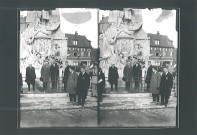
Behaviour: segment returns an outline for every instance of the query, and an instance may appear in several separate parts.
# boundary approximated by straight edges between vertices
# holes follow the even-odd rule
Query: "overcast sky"
[[[96,48],[98,47],[98,26],[97,9],[81,9],[61,8],[63,9],[59,9],[60,13],[61,26],[60,27],[63,32],[73,34],[77,31],[79,35],[84,35],[90,40],[93,47]],[[142,12],[143,24],[143,28],[147,33],[151,33],[156,34],[158,30],[162,35],[167,35],[173,42],[174,47],[177,47],[177,42],[176,21],[176,11],[174,10],[168,12],[164,12],[163,13],[161,9],[152,9],[154,10],[143,9]],[[76,21],[79,21],[74,17],[70,16],[69,13],[77,13],[81,12],[83,16],[82,20],[81,22],[76,24]],[[99,21],[103,16],[107,16],[109,15],[109,11],[104,11],[100,10],[99,13]],[[24,16],[27,14],[24,11],[20,13]],[[75,15],[80,18],[79,14]]]

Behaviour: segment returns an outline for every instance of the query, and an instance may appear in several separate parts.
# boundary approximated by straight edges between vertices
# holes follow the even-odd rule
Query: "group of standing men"
[[[125,86],[126,90],[130,90],[133,80],[135,84],[135,88],[139,89],[139,82],[141,81],[142,86],[144,87],[145,83],[147,84],[147,88],[146,91],[150,91],[152,93],[153,101],[159,103],[159,95],[161,95],[161,105],[163,105],[167,106],[169,98],[171,94],[171,90],[173,86],[173,74],[172,76],[173,70],[168,63],[167,66],[163,68],[163,73],[161,77],[161,75],[158,71],[157,67],[153,66],[152,65],[150,61],[148,63],[149,66],[147,71],[146,72],[145,66],[142,62],[141,66],[138,61],[132,68],[131,62],[129,61],[128,61],[126,66],[125,66],[123,71],[124,79],[126,87]]]
[[[54,62],[53,61],[52,66],[51,64],[50,66],[48,61],[45,61],[43,66],[41,68],[41,75],[40,79],[43,83],[43,88],[44,92],[48,89],[50,81],[51,83],[52,81],[52,89],[57,89],[57,85],[59,74],[59,66]],[[31,63],[26,69],[26,78],[25,80],[28,86],[28,90],[30,91],[30,85],[34,86],[33,87],[33,91],[35,91],[35,82],[36,76],[35,69],[32,65]]]
[[[76,103],[76,99],[78,96],[78,104],[76,105],[82,105],[82,107],[84,106],[88,91],[90,83],[90,78],[89,74],[85,72],[85,66],[81,66],[79,76],[75,71],[75,67],[71,66],[68,65],[68,62],[66,62],[66,66],[67,65],[64,72],[64,77],[62,81],[64,84],[65,91],[69,93],[70,103]]]
[[[88,90],[90,85],[90,81],[91,79],[92,91],[92,96],[98,97],[100,102],[101,100],[102,102],[102,91],[105,85],[105,78],[104,74],[101,69],[102,68],[98,68],[98,65],[94,65],[92,70],[90,70],[88,66],[84,64],[80,67],[80,73],[78,74],[73,66],[69,66],[68,62],[66,60],[65,66],[66,64],[66,67],[64,71],[64,76],[62,82],[63,84],[64,82],[64,90],[69,93],[70,101],[72,103],[76,103],[76,97],[78,97],[78,105],[82,105],[83,108],[85,101],[85,99],[87,98]]]
[[[152,92],[153,102],[154,103],[158,103],[156,104],[160,103],[159,97],[161,96],[161,104],[159,105],[163,105],[167,106],[173,85],[173,76],[171,72],[172,72],[170,67],[168,66],[169,67],[165,67],[164,66],[162,75],[158,72],[157,67],[150,65],[149,68],[150,72],[152,70],[150,77],[150,84],[149,82],[150,89],[149,87],[151,94]]]
[[[145,74],[141,72],[144,71],[144,66],[141,66],[139,62],[139,60],[132,68],[131,62],[129,61],[127,61],[127,63],[123,70],[123,81],[125,81],[125,88],[128,92],[130,90],[133,80],[135,84],[135,89],[139,89],[141,78],[143,81]],[[113,63],[111,67],[109,67],[108,77],[108,81],[111,85],[111,91],[113,91],[113,85],[115,85],[115,90],[118,91],[118,86],[117,88],[119,76],[117,67],[115,67],[115,63],[114,65]]]

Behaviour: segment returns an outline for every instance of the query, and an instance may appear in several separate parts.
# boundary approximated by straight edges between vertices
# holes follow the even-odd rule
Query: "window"
[[[77,53],[74,53],[74,57],[77,57]]]
[[[73,61],[73,65],[76,66],[78,65],[78,61]]]
[[[155,45],[159,45],[159,40],[155,40]]]
[[[155,61],[155,66],[159,66],[160,65],[160,61]]]
[[[81,55],[83,58],[84,54],[84,51],[81,51]]]
[[[170,51],[170,57],[172,57],[172,51]]]
[[[156,56],[159,57],[159,53],[156,53]]]
[[[166,56],[166,52],[164,50],[163,52],[163,56],[165,57]]]
[[[78,41],[76,40],[74,40],[72,41],[73,45],[77,45],[78,43]]]
[[[88,52],[88,57],[90,57],[90,52]]]

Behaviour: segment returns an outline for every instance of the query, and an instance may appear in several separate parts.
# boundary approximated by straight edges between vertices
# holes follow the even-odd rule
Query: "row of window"
[[[150,50],[158,50],[163,51],[161,50],[166,51],[173,51],[173,49],[171,48],[160,48],[156,47],[158,48],[154,47],[151,47]]]
[[[160,43],[160,41],[158,40],[154,40],[154,44],[157,45],[161,44]],[[169,44],[172,45],[172,41],[168,41]]]
[[[71,41],[73,45],[78,45],[78,41],[77,40],[73,40]],[[90,45],[90,41],[88,41],[89,46]]]
[[[68,50],[76,50],[81,51],[79,50],[83,51],[87,51],[85,50],[90,51],[90,49],[82,48],[69,48],[68,46]]]
[[[73,54],[74,57],[84,57],[84,52],[79,53],[75,52]],[[90,57],[90,52],[88,52],[88,57]]]
[[[165,57],[166,56],[166,52],[162,52],[162,54],[157,52],[156,51],[155,56],[160,57]],[[172,57],[173,53],[171,51],[170,53],[170,57]]]

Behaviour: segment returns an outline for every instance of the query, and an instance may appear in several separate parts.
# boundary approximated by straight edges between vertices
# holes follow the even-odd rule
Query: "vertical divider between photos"
[[[98,35],[97,40],[98,45],[97,54],[97,59],[98,65],[97,64],[98,67],[96,68],[99,69],[100,62],[99,61],[99,55],[100,57],[99,50],[100,50],[99,47],[99,8],[97,8],[97,37]],[[97,123],[99,127],[100,124],[100,100],[99,93],[98,84],[97,86],[97,96],[98,94],[97,103]],[[99,70],[96,71],[98,72]],[[98,73],[97,74],[98,76]]]

